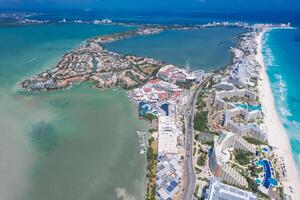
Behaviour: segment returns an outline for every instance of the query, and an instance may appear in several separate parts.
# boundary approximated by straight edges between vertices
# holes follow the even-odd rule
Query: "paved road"
[[[197,101],[197,97],[199,93],[202,89],[202,85],[204,85],[210,80],[210,76],[207,79],[194,90],[190,96],[186,107],[184,119],[185,125],[185,154],[186,152],[184,163],[184,178],[185,182],[184,189],[182,197],[182,200],[190,200],[194,199],[194,196],[193,196],[196,184],[196,175],[193,163],[193,141],[194,123],[195,105]]]

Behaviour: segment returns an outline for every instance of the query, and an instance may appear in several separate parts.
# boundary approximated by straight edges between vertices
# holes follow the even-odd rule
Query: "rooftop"
[[[209,190],[208,188],[206,200],[255,200],[257,199],[256,195],[251,192],[240,189],[226,184],[220,182],[217,178],[213,177],[210,181]]]

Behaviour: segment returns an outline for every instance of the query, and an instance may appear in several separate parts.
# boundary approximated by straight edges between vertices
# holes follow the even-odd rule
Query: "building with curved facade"
[[[227,183],[234,185],[240,185],[238,186],[248,187],[248,184],[246,180],[238,171],[233,168],[228,164],[230,160],[230,154],[234,149],[238,149],[250,152],[254,154],[256,150],[254,145],[249,143],[245,140],[239,136],[233,133],[229,132],[224,132],[220,136],[215,143],[214,148],[209,160],[209,166],[211,171],[214,176],[219,178]]]

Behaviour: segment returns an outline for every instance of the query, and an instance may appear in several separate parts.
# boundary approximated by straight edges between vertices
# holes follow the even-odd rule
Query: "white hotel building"
[[[238,149],[248,151],[254,154],[256,150],[254,145],[250,144],[245,140],[239,136],[230,132],[224,132],[224,133],[220,135],[220,136],[215,143],[214,149],[209,161],[209,166],[211,171],[213,175],[230,184],[243,186],[248,188],[248,184],[245,178],[237,171],[228,164],[230,160],[230,154],[234,149]]]
[[[255,93],[246,89],[239,89],[241,90],[234,89],[236,90],[225,91],[221,91],[217,92],[215,98],[214,102],[214,106],[220,109],[225,110],[223,127],[230,131],[239,135],[240,136],[246,136],[253,137],[259,140],[263,141],[267,141],[267,134],[254,124],[255,123],[246,124],[262,116],[261,110],[250,110],[242,108],[238,106],[231,102],[226,102],[223,98],[243,97],[247,97],[254,100],[257,97]],[[243,116],[244,124],[238,124],[233,122],[231,119],[240,115]]]
[[[226,184],[222,183],[215,177],[214,177],[212,178],[211,178],[208,190],[207,189],[205,200],[257,200],[257,199],[256,195],[251,192],[240,189]]]

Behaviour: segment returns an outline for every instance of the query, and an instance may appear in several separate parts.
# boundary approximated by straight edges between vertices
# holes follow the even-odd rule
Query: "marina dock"
[[[136,133],[138,137],[139,141],[140,151],[139,150],[140,154],[144,154],[147,150],[147,141],[146,143],[147,132],[137,131]]]

